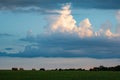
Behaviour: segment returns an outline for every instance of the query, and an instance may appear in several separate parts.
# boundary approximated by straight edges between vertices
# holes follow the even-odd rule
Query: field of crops
[[[106,71],[16,71],[4,70],[0,70],[0,80],[120,80],[120,72]]]

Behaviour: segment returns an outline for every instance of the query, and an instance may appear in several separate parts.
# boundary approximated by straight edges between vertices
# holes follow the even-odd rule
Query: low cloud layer
[[[0,0],[0,10],[4,10],[19,11],[25,11],[23,12],[28,11],[38,11],[43,13],[47,13],[47,10],[55,9],[58,8],[56,9],[60,8],[61,5],[65,3],[72,3],[73,7],[74,8],[93,9],[93,8],[98,9],[120,9],[120,4],[119,6],[120,1],[118,0],[50,0],[52,1],[46,0]]]
[[[5,48],[5,50],[9,50],[7,51],[12,50],[13,50],[13,48]]]
[[[58,10],[52,11],[60,14],[55,17],[55,18],[52,17],[48,19],[52,20],[50,24],[46,26],[48,27],[47,28],[42,34],[34,35],[33,36],[32,31],[28,31],[27,36],[19,40],[29,42],[32,44],[27,46],[26,46],[23,52],[20,52],[16,54],[9,54],[1,52],[0,56],[22,57],[82,57],[101,58],[120,58],[120,35],[117,31],[113,33],[111,30],[111,26],[112,27],[110,22],[105,22],[99,30],[100,31],[94,31],[92,27],[92,25],[89,19],[87,18],[80,22],[79,25],[76,25],[76,21],[75,20],[71,14],[71,12],[70,8],[71,4],[65,4],[67,5],[63,6],[61,10]],[[119,18],[119,13],[117,13],[117,18],[118,16]],[[119,21],[119,19],[118,17],[118,21]]]
[[[4,33],[0,33],[0,38],[3,37],[9,37],[14,36],[12,34]]]

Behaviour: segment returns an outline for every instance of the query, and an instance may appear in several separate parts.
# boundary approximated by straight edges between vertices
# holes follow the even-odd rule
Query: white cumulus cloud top
[[[94,31],[92,27],[92,25],[89,19],[87,18],[80,22],[79,25],[76,25],[76,21],[72,15],[71,13],[70,6],[71,8],[71,4],[65,4],[67,5],[63,6],[61,10],[58,10],[54,11],[59,13],[59,15],[54,17],[56,19],[52,21],[54,22],[51,22],[51,24],[49,28],[50,28],[49,31],[50,32],[54,33],[58,32],[66,34],[66,33],[68,34],[72,34],[76,35],[81,38],[88,37],[105,37],[110,38],[115,37],[119,37],[120,35],[119,33],[120,31],[119,25],[118,25],[116,33],[114,33],[111,31],[111,27],[112,27],[110,22],[105,22],[98,31]],[[117,12],[117,18],[119,24],[120,21],[120,11]]]

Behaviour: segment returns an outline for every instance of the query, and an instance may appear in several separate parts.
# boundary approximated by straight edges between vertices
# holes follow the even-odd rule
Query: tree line
[[[93,69],[89,69],[89,71],[120,71],[120,65],[118,65],[114,67],[106,67],[102,66],[91,68]]]
[[[74,69],[76,68],[63,69],[61,68],[57,69],[53,69],[50,71],[120,71],[120,65],[116,65],[118,66],[110,67],[101,66],[97,67],[94,67],[88,70],[82,69],[83,68]],[[19,71],[17,70],[23,71],[25,69],[23,68],[12,68],[13,71]],[[45,68],[41,68],[38,70],[42,71],[46,71]],[[34,68],[32,68],[32,71],[36,71],[36,69]]]

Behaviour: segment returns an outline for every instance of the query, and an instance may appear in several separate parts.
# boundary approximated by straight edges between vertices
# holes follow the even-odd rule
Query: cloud
[[[65,33],[78,35],[80,37],[89,37],[93,36],[93,33],[91,24],[88,18],[87,18],[80,22],[79,26],[76,25],[76,21],[75,20],[71,14],[71,12],[70,8],[71,4],[65,4],[67,5],[61,8],[63,9],[58,11],[59,14],[61,14],[55,17],[58,17],[54,20],[53,21],[52,23],[47,26],[51,27],[49,29],[49,31],[53,33],[56,32]]]
[[[52,1],[46,0],[0,0],[0,9],[3,10],[19,11],[24,11],[22,12],[31,11],[38,11],[43,13],[47,13],[47,10],[55,9],[58,8],[56,9],[60,8],[61,5],[67,3],[71,3],[73,6],[73,8],[78,8],[78,9],[80,8],[87,9],[85,8],[90,9],[94,9],[92,8],[99,9],[120,9],[119,2],[120,4],[120,1],[118,0],[56,0],[58,1],[54,0],[50,0]],[[54,3],[56,4],[53,4]]]
[[[13,48],[5,48],[5,50],[9,50],[7,51],[12,50],[13,50]]]
[[[105,21],[107,22],[104,22],[98,32],[95,32],[96,37],[97,36],[100,36],[105,37],[106,36],[110,38],[111,37],[116,37],[117,35],[111,32],[112,25],[110,21]]]
[[[4,33],[0,33],[0,37],[9,37],[14,36],[12,34]]]
[[[28,46],[27,45],[24,51],[21,55],[23,56],[30,57],[39,57],[37,56],[46,57],[85,57],[102,58],[120,58],[119,56],[120,56],[119,52],[120,52],[119,48],[120,46],[119,39],[118,41],[114,39],[100,38],[80,38],[76,36],[72,35],[62,34],[58,34],[60,35],[56,34],[56,35],[54,34],[55,35],[45,36],[39,35],[38,37],[34,38],[32,42],[36,43],[36,44]],[[26,41],[30,41],[28,40],[30,39],[26,40]]]
[[[102,37],[100,36],[105,37],[110,37],[108,38],[115,37],[119,37],[120,35],[120,34],[116,33],[112,33],[111,29],[112,27],[112,25],[110,21],[107,21],[104,23],[103,24],[99,30],[100,31],[93,31],[92,25],[89,19],[87,18],[80,22],[79,25],[76,25],[76,21],[72,15],[71,16],[71,12],[70,8],[71,4],[67,3],[69,4],[67,4],[61,8],[63,9],[61,10],[54,11],[60,14],[54,18],[55,17],[50,17],[53,22],[50,23],[52,24],[46,25],[50,27],[49,28],[47,32],[49,32],[48,35],[50,32],[54,33],[52,32],[57,32],[66,33],[73,34],[82,38],[85,37],[93,37],[97,36]],[[119,15],[117,14],[118,16],[117,17],[119,18]]]
[[[120,10],[118,10],[116,14],[116,18],[118,23],[117,25],[116,32],[118,34],[120,34]]]
[[[119,24],[120,22],[120,10],[118,10],[116,14],[116,17]]]
[[[112,27],[110,22],[108,21],[104,23],[101,27],[101,29],[97,32],[92,29],[92,24],[91,24],[89,19],[87,18],[80,22],[79,25],[76,25],[76,21],[75,20],[71,14],[70,5],[72,4],[65,4],[67,5],[63,6],[61,10],[57,10],[57,14],[58,13],[60,14],[53,18],[49,18],[49,20],[52,20],[45,31],[45,32],[42,33],[37,35],[33,35],[31,30],[29,30],[26,37],[19,40],[29,42],[32,44],[26,46],[23,52],[20,52],[16,54],[9,54],[5,53],[0,54],[3,56],[18,57],[82,57],[101,58],[120,58],[120,41],[120,35],[119,37],[116,33],[112,33],[111,28]]]

